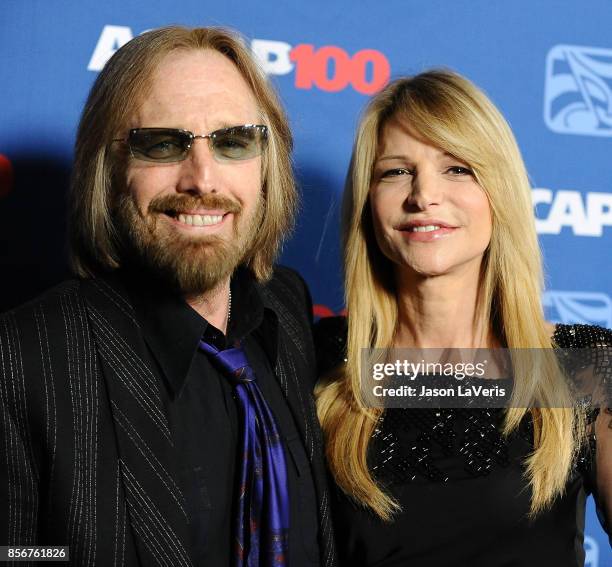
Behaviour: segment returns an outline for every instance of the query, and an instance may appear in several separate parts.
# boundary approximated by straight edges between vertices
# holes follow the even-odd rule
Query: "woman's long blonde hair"
[[[375,241],[368,196],[382,128],[392,118],[406,124],[418,137],[467,163],[489,199],[492,215],[492,237],[483,261],[480,300],[478,315],[490,323],[498,339],[508,348],[550,349],[552,340],[540,305],[543,281],[541,256],[536,233],[528,176],[515,139],[506,121],[484,93],[463,77],[445,70],[435,70],[393,82],[371,100],[365,111],[358,129],[343,204],[343,241],[345,260],[346,303],[348,314],[347,362],[318,388],[318,412],[326,439],[327,458],[336,482],[349,496],[384,519],[390,519],[399,508],[397,503],[386,493],[369,471],[367,457],[371,437],[383,410],[366,407],[361,396],[361,348],[366,347],[387,348],[392,345],[398,317],[398,308],[391,262],[382,254]],[[527,412],[531,412],[534,429],[534,450],[526,459],[526,476],[532,492],[531,516],[543,511],[563,491],[581,440],[584,423],[582,415],[572,407],[569,389],[558,382],[559,368],[553,352],[549,356],[535,355],[513,360],[515,379],[512,403],[505,416],[504,435],[516,429]]]

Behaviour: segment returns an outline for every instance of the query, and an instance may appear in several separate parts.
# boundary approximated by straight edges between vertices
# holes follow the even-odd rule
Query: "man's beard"
[[[132,195],[126,191],[117,196],[115,211],[124,252],[155,277],[185,296],[196,296],[213,289],[230,276],[250,252],[263,215],[263,200],[259,197],[250,216],[244,218],[241,205],[228,197],[209,193],[201,196],[187,196],[172,194],[155,198],[149,204],[146,214],[141,213]],[[159,219],[163,214],[178,217],[178,212],[201,209],[222,210],[233,214],[233,235],[228,239],[215,235],[188,234],[174,227],[168,219]]]

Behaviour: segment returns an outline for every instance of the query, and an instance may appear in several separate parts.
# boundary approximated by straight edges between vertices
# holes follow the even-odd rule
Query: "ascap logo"
[[[349,84],[357,91],[363,94],[373,94],[385,86],[390,76],[390,65],[385,56],[379,51],[371,49],[362,49],[351,56],[339,46],[323,46],[317,49],[312,44],[301,44],[294,47],[284,42],[254,39],[250,47],[261,61],[265,72],[273,74],[287,74],[295,69],[295,87],[302,89],[311,89],[315,86],[321,90],[332,92],[344,90]],[[330,65],[334,69],[330,75],[329,71]]]
[[[608,328],[612,328],[612,300],[606,293],[577,291],[566,291],[550,290],[543,293],[542,302],[546,317],[550,322],[569,324],[578,323],[599,325]]]
[[[612,193],[589,192],[585,194],[578,191],[562,190],[554,192],[550,189],[540,188],[533,188],[532,197],[536,218],[536,229],[539,234],[559,234],[564,227],[570,228],[576,236],[602,237],[604,228],[612,225]]]
[[[13,168],[11,163],[9,159],[4,155],[0,154],[0,199],[6,197],[11,191],[13,187],[14,175]]]
[[[612,136],[612,49],[607,49],[569,45],[556,45],[548,53],[546,62],[544,106],[544,121],[551,130],[558,133],[599,136]]]
[[[310,89],[317,88],[324,91],[335,92],[346,89],[349,85],[358,92],[368,95],[375,93],[388,83],[391,72],[390,65],[384,54],[374,49],[362,49],[351,55],[341,47],[331,45],[318,47],[311,44],[301,44],[294,46],[282,41],[259,39],[252,39],[250,49],[259,60],[265,72],[272,75],[286,75],[295,71],[295,87],[299,89]],[[100,71],[113,54],[122,46],[134,37],[130,27],[122,26],[106,25],[103,29],[88,65],[88,70]]]

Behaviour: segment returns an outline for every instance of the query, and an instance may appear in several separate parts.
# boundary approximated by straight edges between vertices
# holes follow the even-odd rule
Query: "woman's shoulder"
[[[345,362],[346,353],[347,331],[347,321],[346,317],[339,316],[322,318],[315,323],[313,330],[317,361],[317,368],[319,376],[324,375]]]
[[[582,398],[582,403],[589,412],[588,422],[592,422],[597,417],[599,403],[589,401],[596,392],[605,396],[604,403],[609,406],[612,394],[612,367],[609,362],[612,357],[612,331],[599,326],[582,324],[557,324],[553,336],[553,341],[558,350],[559,359],[573,384],[573,388]],[[599,385],[603,385],[604,391],[599,391]],[[596,390],[592,389],[597,386]]]
[[[332,370],[345,362],[347,337],[347,319],[343,316],[321,318],[314,326],[314,338],[317,357],[318,374],[322,375]],[[563,349],[577,348],[612,347],[612,330],[600,326],[584,324],[550,324],[552,338],[556,346]]]
[[[558,324],[554,326],[554,331],[552,337],[555,345],[561,348],[580,348],[603,347],[612,347],[612,330],[600,326],[584,324]]]

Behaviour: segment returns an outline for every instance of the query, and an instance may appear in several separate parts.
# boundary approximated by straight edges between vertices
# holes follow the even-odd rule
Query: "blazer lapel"
[[[142,565],[192,566],[188,550],[188,517],[182,493],[176,481],[174,446],[160,394],[161,380],[154,371],[133,309],[121,284],[113,275],[106,278],[99,278],[83,281],[82,286],[95,343],[106,384],[115,427],[123,487],[128,509],[128,514]]]

